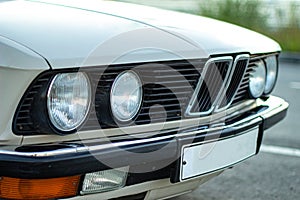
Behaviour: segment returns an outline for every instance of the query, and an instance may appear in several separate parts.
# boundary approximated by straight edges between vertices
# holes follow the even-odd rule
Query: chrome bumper
[[[89,143],[66,143],[32,146],[10,147],[0,147],[0,176],[4,176],[20,178],[49,178],[75,175],[115,168],[126,166],[135,166],[143,164],[179,160],[181,147],[188,143],[201,142],[205,143],[214,140],[218,140],[233,137],[254,127],[259,127],[258,152],[264,131],[283,119],[286,115],[288,107],[288,103],[277,97],[270,96],[266,101],[260,100],[257,108],[244,114],[237,121],[218,127],[214,127],[203,129],[192,129],[181,132],[171,131],[167,134],[151,138],[104,142],[100,143],[96,141]],[[170,175],[172,182],[178,182],[176,175]],[[130,156],[124,155],[124,152],[135,152]],[[156,151],[163,147],[165,151]],[[146,157],[144,153],[149,153]]]

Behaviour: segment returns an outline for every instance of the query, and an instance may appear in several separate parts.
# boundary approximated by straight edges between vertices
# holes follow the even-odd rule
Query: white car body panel
[[[55,4],[84,9],[109,14],[111,15],[133,20],[165,30],[177,35],[185,38],[189,41],[195,42],[206,50],[210,54],[235,53],[239,51],[242,52],[249,52],[253,54],[263,53],[277,51],[281,50],[280,46],[272,40],[255,32],[230,24],[208,18],[198,16],[159,9],[140,5],[136,5],[124,3],[113,2],[94,0],[87,0],[83,6],[80,0],[47,0],[44,2],[50,2]]]
[[[49,69],[49,66],[45,59],[40,56],[40,55],[29,48],[7,38],[0,36],[0,67],[3,67],[17,69],[25,69],[30,70],[45,69]]]
[[[29,1],[12,1],[1,3],[0,12],[0,34],[29,47],[47,59],[53,69],[99,65],[107,65],[113,63],[126,63],[165,60],[174,60],[182,58],[206,58],[213,54],[226,54],[240,52],[247,52],[254,54],[280,51],[280,46],[272,40],[257,33],[226,23],[206,18],[148,7],[108,1],[88,0],[82,5],[82,1],[72,0],[55,0],[42,3]],[[136,37],[139,31],[147,32],[144,38]],[[9,13],[11,9],[15,10],[19,14]],[[149,29],[153,32],[149,34]]]
[[[5,144],[21,144],[23,136],[17,136],[11,133],[11,126],[13,119],[13,113],[12,111],[16,110],[18,103],[22,97],[24,92],[37,75],[43,71],[49,69],[49,66],[45,59],[37,53],[33,51],[29,48],[7,38],[0,36],[0,80],[1,102],[9,102],[9,104],[4,103],[0,104],[0,109],[1,113],[0,118],[0,145]]]

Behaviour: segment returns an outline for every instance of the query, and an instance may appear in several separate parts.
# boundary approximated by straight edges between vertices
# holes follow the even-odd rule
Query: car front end
[[[0,122],[0,199],[59,199],[63,198],[78,199],[163,199],[191,192],[201,184],[225,170],[257,154],[260,148],[264,131],[281,121],[287,113],[288,103],[282,99],[271,95],[278,76],[280,46],[269,38],[239,27],[215,20],[135,5],[92,0],[83,5],[81,1],[5,1],[0,4],[0,84],[2,95]]]

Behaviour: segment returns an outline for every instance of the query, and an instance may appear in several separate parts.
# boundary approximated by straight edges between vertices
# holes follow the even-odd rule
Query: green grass
[[[199,4],[200,9],[199,14],[205,16],[213,18],[232,23],[252,29],[258,29],[266,26],[267,15],[260,12],[261,2],[257,0],[212,0]]]

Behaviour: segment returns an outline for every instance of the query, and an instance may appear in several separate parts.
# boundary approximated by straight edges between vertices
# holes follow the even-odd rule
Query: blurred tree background
[[[185,12],[187,12],[217,19],[242,26],[264,34],[272,38],[280,43],[284,51],[300,52],[300,0],[209,0],[211,1],[203,0],[120,0],[118,1],[130,2],[148,5]]]
[[[299,8],[300,4],[293,1],[282,3],[284,2],[278,2],[278,5],[273,7],[275,9],[266,9],[266,1],[256,0],[213,0],[200,3],[199,10],[198,14],[209,17],[217,19],[242,26],[256,31],[264,34],[276,40],[280,43],[284,51],[300,52],[300,10]],[[269,23],[272,21],[273,25]]]
[[[250,29],[259,30],[263,30],[267,25],[267,19],[268,15],[260,10],[262,2],[255,0],[216,0],[210,0],[209,2],[207,1],[200,4],[199,9],[199,14],[205,16],[217,19],[228,22],[233,23],[237,25],[246,27]]]

